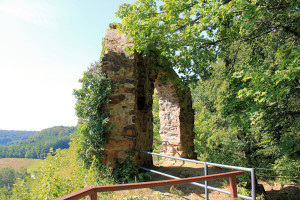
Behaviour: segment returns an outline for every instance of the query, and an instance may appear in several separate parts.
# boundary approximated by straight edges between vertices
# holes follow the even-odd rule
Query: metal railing
[[[157,142],[159,141],[155,142],[155,141],[152,143],[158,143],[164,146],[165,152],[166,153],[167,153],[168,147],[169,146],[171,146],[175,153],[174,155],[178,154],[178,156],[181,156],[180,152],[178,152],[176,148],[175,148],[173,144],[172,144],[168,141],[163,141]]]
[[[256,168],[255,167],[256,171],[275,172],[280,171],[278,172],[283,172],[295,174],[295,176],[291,177],[292,176],[286,177],[288,176],[279,176],[275,174],[274,173],[270,175],[269,173],[265,174],[266,173],[261,174],[263,173],[258,173],[255,175],[259,177],[270,178],[286,179],[293,180],[300,180],[300,171],[286,170],[276,169],[260,168]]]
[[[135,189],[148,188],[166,186],[176,185],[202,181],[213,180],[224,178],[229,178],[231,191],[231,200],[233,200],[237,199],[237,191],[236,176],[242,175],[245,173],[242,171],[238,171],[234,172],[230,172],[218,174],[204,176],[185,178],[183,178],[175,180],[171,180],[157,181],[137,183],[127,184],[114,185],[102,186],[88,187],[78,191],[69,194],[55,199],[56,200],[75,200],[88,196],[88,200],[97,200],[97,193],[100,192],[115,191]]]
[[[245,171],[249,171],[251,174],[251,189],[252,195],[251,197],[239,194],[238,193],[238,197],[245,199],[254,200],[256,199],[255,184],[255,172],[254,168],[247,168],[235,166],[226,165],[208,162],[201,161],[190,159],[182,158],[160,154],[135,149],[135,151],[142,153],[150,154],[153,155],[167,158],[179,160],[183,161],[196,163],[205,165],[204,166],[204,175],[207,176],[208,174],[208,165],[213,166],[230,169],[240,170]],[[208,189],[218,191],[223,193],[230,194],[230,192],[219,188],[212,187],[207,185],[207,181],[205,181],[205,184],[195,183],[191,184],[196,185],[205,189],[205,199],[208,200]],[[168,177],[177,179],[178,177],[167,174],[166,174],[159,172],[160,174]],[[150,172],[157,173],[157,171],[153,170]],[[149,169],[145,168],[144,167],[145,170],[150,171]]]

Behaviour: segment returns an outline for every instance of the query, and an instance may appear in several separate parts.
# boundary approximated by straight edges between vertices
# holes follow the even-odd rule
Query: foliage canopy
[[[195,81],[201,77],[207,77],[211,68],[211,63],[217,61],[217,58],[224,58],[228,66],[233,66],[235,64],[236,56],[241,50],[240,46],[247,46],[254,53],[269,55],[273,58],[272,63],[276,63],[276,57],[284,60],[279,65],[290,63],[297,62],[297,55],[299,39],[299,5],[296,1],[288,0],[213,0],[209,1],[203,0],[164,0],[160,1],[150,0],[139,0],[132,4],[125,4],[121,5],[116,15],[122,19],[122,26],[121,30],[127,34],[130,39],[134,42],[133,48],[148,55],[153,49],[158,50],[164,56],[173,62],[173,66],[189,81]],[[248,58],[243,58],[244,63],[261,64],[259,59],[252,59]],[[289,53],[294,50],[293,54]]]
[[[178,70],[184,80],[196,84],[204,84],[199,89],[204,93],[197,97],[201,105],[205,105],[205,109],[199,109],[201,121],[195,123],[207,124],[200,131],[197,139],[199,144],[207,140],[217,147],[207,146],[201,150],[220,155],[226,153],[229,159],[235,145],[241,153],[239,157],[244,165],[251,167],[260,165],[270,167],[279,166],[285,159],[299,160],[300,156],[299,126],[300,116],[300,46],[300,11],[299,2],[290,0],[163,0],[159,1],[151,0],[139,0],[134,3],[121,5],[117,14],[122,20],[121,31],[125,32],[134,43],[132,48],[146,55],[150,55],[154,51],[159,52],[161,56],[172,62],[172,67]],[[299,163],[293,168],[299,171]],[[220,161],[225,161],[221,155]],[[212,80],[207,79],[211,76]]]

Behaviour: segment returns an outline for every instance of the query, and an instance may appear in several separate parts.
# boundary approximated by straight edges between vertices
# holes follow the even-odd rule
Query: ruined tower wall
[[[171,81],[164,83],[157,81],[159,72],[152,67],[155,58],[151,58],[145,57],[136,52],[130,53],[126,52],[126,47],[133,45],[127,39],[125,34],[119,33],[115,25],[111,24],[104,41],[104,51],[100,66],[102,73],[118,84],[114,92],[110,97],[110,102],[106,109],[109,114],[109,124],[113,126],[112,130],[108,134],[108,141],[104,148],[104,152],[105,156],[104,163],[110,163],[113,168],[116,160],[126,158],[128,150],[138,149],[152,152],[153,138],[153,125],[152,106],[153,102],[152,97],[155,87],[157,88],[160,105],[161,133],[163,137],[178,148],[182,157],[192,157],[194,150],[193,141],[194,137],[193,128],[193,113],[191,105],[191,99],[189,91],[184,90],[180,90],[178,86]],[[152,156],[140,153],[136,153],[132,159],[136,164],[144,166],[152,166]],[[168,148],[167,154],[171,155],[173,150]]]
[[[125,51],[125,47],[132,45],[128,42],[125,34],[118,34],[117,30],[112,27],[108,30],[104,43],[104,53],[100,64],[102,72],[114,82],[119,83],[119,87],[115,87],[115,92],[110,97],[110,102],[107,108],[109,115],[109,124],[113,126],[112,130],[108,134],[108,143],[104,146],[106,158],[104,162],[114,164],[117,157],[118,158],[126,157],[126,150],[133,149],[135,145],[135,139],[136,135],[135,126],[135,107],[136,103],[135,98],[136,87],[135,64],[133,57]]]

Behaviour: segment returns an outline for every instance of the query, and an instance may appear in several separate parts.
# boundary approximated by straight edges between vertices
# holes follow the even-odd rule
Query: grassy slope
[[[11,167],[15,169],[16,170],[20,169],[22,167],[28,167],[28,171],[36,169],[39,165],[41,161],[40,159],[36,159],[18,158],[1,158],[0,161],[0,168],[9,167]]]

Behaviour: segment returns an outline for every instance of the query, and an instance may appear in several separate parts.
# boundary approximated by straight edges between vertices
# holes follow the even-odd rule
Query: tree
[[[234,65],[235,55],[241,50],[239,46],[244,45],[248,45],[254,52],[261,53],[264,46],[268,45],[269,52],[265,47],[265,53],[274,55],[281,49],[296,49],[299,43],[299,4],[291,0],[257,0],[253,1],[235,0],[214,0],[210,1],[202,0],[164,0],[160,1],[150,0],[139,0],[131,5],[127,4],[121,5],[116,15],[122,19],[122,25],[121,30],[127,34],[130,39],[134,42],[133,49],[148,55],[154,49],[158,50],[164,56],[173,62],[173,67],[177,68],[188,80],[194,80],[204,77],[208,74],[210,68],[211,62],[216,62],[217,58],[223,57],[228,65]],[[230,52],[227,48],[234,46]],[[234,55],[230,59],[228,55]],[[290,59],[296,61],[295,57]]]
[[[58,126],[46,129],[45,129],[32,135],[28,138],[22,141],[8,146],[4,146],[0,145],[0,157],[6,157],[29,158],[35,158],[44,159],[51,147],[55,150],[59,148],[63,149],[69,147],[70,137],[71,134],[76,131],[76,127],[69,127]]]
[[[14,169],[12,168],[6,167],[1,169],[0,170],[0,188],[3,187],[11,188],[12,187],[14,183],[16,178],[16,174]]]
[[[235,165],[245,165],[243,153],[243,141],[238,140],[237,137],[238,132],[236,127],[232,123],[230,118],[222,116],[222,104],[223,98],[222,93],[224,93],[228,84],[226,80],[225,67],[224,62],[220,62],[214,66],[215,71],[209,79],[200,82],[196,87],[192,89],[193,107],[195,110],[195,126],[194,130],[196,134],[195,139],[195,148],[197,153],[199,154],[200,160],[205,160],[211,162],[221,163]]]
[[[199,79],[203,81],[209,78],[217,64],[224,61],[226,85],[220,103],[222,116],[231,122],[237,131],[236,137],[242,144],[241,148],[247,161],[244,165],[251,166],[263,165],[272,167],[274,163],[279,163],[280,158],[299,159],[300,151],[299,140],[300,98],[300,69],[299,65],[300,51],[299,43],[300,39],[300,10],[298,1],[286,0],[213,0],[209,1],[203,0],[164,0],[160,1],[150,0],[140,0],[131,5],[123,3],[117,14],[122,20],[121,31],[125,32],[134,43],[132,48],[146,55],[150,55],[152,51],[156,51],[169,60],[187,82],[197,83]]]

